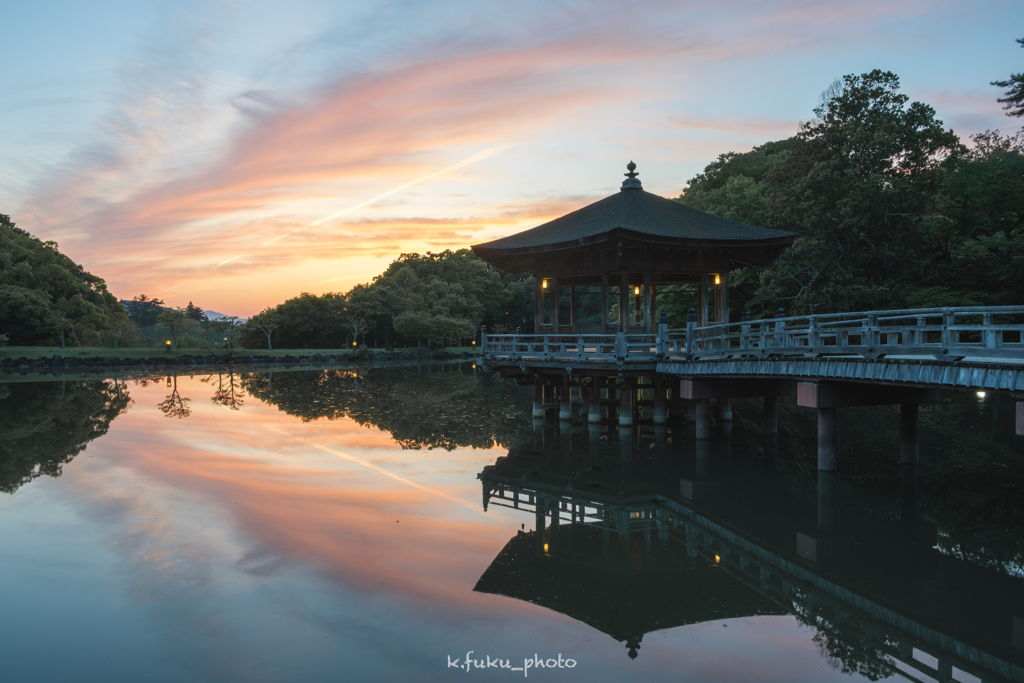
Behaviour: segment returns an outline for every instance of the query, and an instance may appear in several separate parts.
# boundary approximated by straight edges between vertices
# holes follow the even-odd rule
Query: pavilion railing
[[[785,317],[780,310],[778,317],[756,320],[745,319],[736,323],[696,326],[693,311],[686,328],[669,329],[663,321],[657,333],[645,334],[535,335],[512,334],[492,335],[482,332],[482,355],[485,360],[604,362],[679,360],[716,358],[786,356],[808,357],[829,356],[858,356],[868,358],[887,356],[926,356],[952,360],[969,356],[1002,359],[1024,360],[1024,306],[999,306],[895,310]]]

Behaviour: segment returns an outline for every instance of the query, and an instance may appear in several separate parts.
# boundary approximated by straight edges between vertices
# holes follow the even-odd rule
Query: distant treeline
[[[265,310],[245,323],[239,332],[239,344],[248,348],[333,348],[365,343],[374,347],[459,345],[475,339],[481,324],[494,331],[532,326],[533,281],[531,277],[514,276],[489,267],[468,249],[438,253],[403,254],[369,284],[357,285],[346,293],[329,293],[319,296],[306,293]]]

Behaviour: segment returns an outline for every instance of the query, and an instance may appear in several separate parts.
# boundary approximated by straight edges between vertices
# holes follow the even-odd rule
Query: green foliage
[[[16,226],[8,216],[0,214],[0,331],[8,336],[13,345],[51,344],[55,343],[79,345],[97,342],[98,331],[111,325],[114,316],[124,309],[107,290],[103,280],[89,273],[58,250],[56,242],[42,242]]]
[[[1006,88],[1005,97],[997,99],[1000,103],[1004,103],[1004,109],[1008,110],[1007,116],[1019,117],[1024,116],[1024,73],[1013,73],[1009,79],[991,82],[990,84],[1002,88]],[[1024,48],[1024,37],[1016,41]]]
[[[42,383],[24,383],[0,385],[0,492],[13,493],[26,483],[40,476],[60,476],[63,465],[71,461],[89,442],[106,433],[112,421],[129,407],[130,397],[123,383],[115,379],[96,382],[77,381]]]
[[[876,70],[859,76],[849,75],[825,92],[815,118],[790,140],[768,143],[743,154],[725,153],[692,180],[679,201],[729,219],[794,232],[799,236],[790,250],[766,268],[741,268],[731,273],[732,319],[751,309],[756,317],[769,315],[781,306],[792,314],[874,309],[1019,303],[1024,289],[1024,224],[1024,146],[1020,137],[990,131],[972,136],[973,146],[968,148],[938,120],[932,107],[901,95],[896,75]]]
[[[307,421],[322,419],[333,420],[346,418],[390,432],[402,448],[419,449],[491,448],[496,444],[507,448],[527,438],[532,428],[529,409],[531,398],[527,390],[493,374],[475,375],[468,363],[446,365],[429,365],[413,368],[375,368],[366,374],[334,369],[313,372],[255,373],[241,375],[241,385],[249,395]]]
[[[336,348],[352,346],[352,341],[382,347],[429,344],[444,345],[474,338],[482,324],[515,328],[532,316],[532,283],[491,269],[468,249],[433,254],[403,254],[370,283],[357,285],[346,293],[330,293],[319,296],[306,293],[264,311],[247,322],[240,334],[241,343],[248,348]]]

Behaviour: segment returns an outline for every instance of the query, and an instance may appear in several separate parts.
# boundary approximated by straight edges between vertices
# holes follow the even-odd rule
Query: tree
[[[197,322],[207,322],[208,319],[203,309],[196,306],[190,301],[189,302],[185,309],[185,314],[188,318]]]
[[[998,81],[993,81],[989,84],[1006,89],[1005,97],[997,99],[997,101],[1004,104],[1004,109],[1008,111],[1007,116],[1020,117],[1024,116],[1024,73],[1013,73],[1009,79]],[[1024,48],[1024,37],[1016,40]]]
[[[272,333],[277,327],[277,321],[270,309],[266,309],[250,321],[263,332],[266,336],[268,350],[273,350],[271,338]]]
[[[180,419],[187,417],[191,414],[190,398],[180,396],[176,382],[177,378],[175,375],[173,378],[169,377],[168,379],[172,387],[172,392],[156,407],[164,413],[166,417],[174,417]]]
[[[232,354],[237,342],[241,326],[236,316],[226,316],[210,323],[215,332],[220,343],[221,348],[228,348],[229,354]]]
[[[164,301],[154,297],[149,297],[145,294],[141,294],[133,298],[127,307],[130,316],[136,323],[139,327],[146,328],[151,327],[157,323],[157,318],[161,312],[165,310],[163,306]]]
[[[30,344],[50,338],[58,330],[58,322],[55,312],[51,309],[49,297],[42,291],[4,284],[0,284],[0,331],[8,335],[14,344]]]
[[[98,338],[98,330],[109,327],[112,313],[118,306],[117,300],[107,291],[104,281],[88,272],[59,251],[56,242],[39,240],[15,225],[8,216],[0,214],[0,286],[15,288],[6,290],[7,294],[16,298],[7,308],[9,316],[6,320],[0,317],[0,325],[14,344],[45,344],[60,340],[63,332],[63,343],[95,342]],[[44,315],[39,308],[44,302],[51,315]]]
[[[927,267],[921,252],[921,237],[934,200],[964,150],[955,134],[936,119],[934,109],[900,93],[898,76],[877,70],[863,75],[847,75],[834,95],[814,111],[818,118],[802,126],[783,161],[767,173],[770,227],[793,230],[800,235],[790,251],[762,272],[758,298],[800,313],[896,307],[905,304],[909,288],[893,288],[893,282],[918,283]]]
[[[171,336],[172,348],[177,350],[179,335],[186,330],[201,330],[201,326],[193,319],[188,317],[186,308],[176,307],[169,310],[165,310],[158,315],[156,319],[157,324],[165,328]]]

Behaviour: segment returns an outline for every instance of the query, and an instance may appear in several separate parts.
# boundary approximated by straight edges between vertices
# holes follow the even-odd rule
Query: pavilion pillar
[[[541,334],[541,330],[544,323],[543,288],[542,286],[543,278],[535,276],[534,281],[535,286],[534,303],[534,315],[535,319],[534,334]]]
[[[558,334],[560,321],[559,318],[559,285],[557,277],[549,278],[549,287],[552,299],[552,334]]]
[[[658,313],[656,301],[656,290],[653,284],[650,287],[650,307],[652,327],[650,331],[652,333],[656,333],[658,329],[657,325],[658,323]]]
[[[919,460],[919,403],[902,403],[900,413],[900,462],[904,464],[917,464]]]
[[[700,282],[698,288],[698,327],[702,327],[708,325],[708,287],[709,279],[707,273],[702,273]]]
[[[653,326],[651,290],[650,277],[650,273],[644,273],[644,280],[643,284],[644,296],[644,329],[646,333],[650,333],[654,332]]]
[[[629,273],[625,270],[621,272],[619,294],[619,322],[623,327],[627,334],[629,333],[629,326],[630,322],[629,317]]]
[[[727,325],[730,317],[729,310],[729,298],[728,294],[729,284],[729,273],[727,271],[720,273],[720,285],[716,288],[717,300],[717,321]]]
[[[632,426],[633,422],[633,415],[635,379],[630,377],[624,377],[620,386],[620,409],[618,423],[621,426]]]
[[[576,285],[570,285],[570,300],[569,323],[572,328],[572,333],[576,334]]]
[[[602,333],[605,334],[608,332],[609,303],[609,278],[606,274],[601,276],[602,284]]]
[[[571,379],[568,374],[563,377],[562,385],[560,388],[560,403],[559,420],[563,421],[567,421],[571,420]]]
[[[533,418],[544,418],[543,391],[543,383],[537,379],[533,385]]]
[[[595,375],[591,379],[591,386],[589,387],[590,397],[588,416],[588,422],[593,424],[600,423],[601,419],[600,386],[599,377]]]

